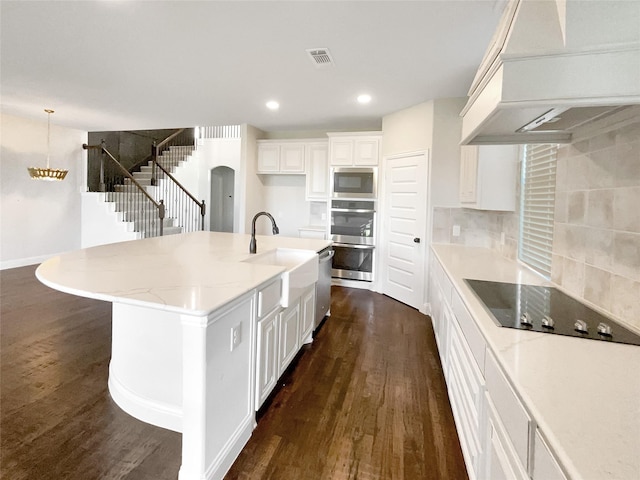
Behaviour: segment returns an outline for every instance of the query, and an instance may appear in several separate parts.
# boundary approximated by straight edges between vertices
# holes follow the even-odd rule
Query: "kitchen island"
[[[435,331],[465,459],[471,478],[508,478],[542,480],[568,479],[615,480],[638,480],[640,474],[640,347],[499,327],[465,280],[470,279],[537,285],[552,285],[527,268],[488,249],[451,245],[433,245],[430,272],[430,298]]]
[[[330,241],[272,236],[257,236],[258,255],[249,255],[250,235],[206,232],[194,232],[185,234],[131,241],[89,248],[51,258],[38,267],[36,274],[39,280],[52,288],[71,294],[112,302],[113,306],[112,358],[110,363],[109,390],[116,403],[127,412],[143,421],[182,433],[182,463],[179,476],[181,480],[222,478],[248,440],[255,425],[258,318],[265,313],[274,314],[296,299],[298,285],[286,288],[285,277],[296,266],[279,261],[273,253],[278,249],[292,249],[304,253],[309,258],[330,245]],[[303,283],[311,285],[317,280],[317,269],[310,269]],[[291,346],[299,347],[296,336]]]

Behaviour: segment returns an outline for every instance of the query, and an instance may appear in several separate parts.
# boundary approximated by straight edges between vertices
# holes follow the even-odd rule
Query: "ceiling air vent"
[[[316,48],[312,49],[308,49],[306,50],[310,57],[313,64],[318,68],[330,66],[334,64],[330,53],[327,48]]]

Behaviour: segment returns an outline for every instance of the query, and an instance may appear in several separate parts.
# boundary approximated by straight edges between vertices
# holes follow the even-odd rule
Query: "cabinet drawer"
[[[485,391],[485,409],[487,418],[484,463],[480,477],[489,480],[529,480],[526,468],[520,461],[506,432],[494,405],[488,393]]]
[[[478,438],[478,432],[473,426],[468,414],[462,392],[462,388],[458,379],[457,375],[452,373],[449,379],[448,386],[449,395],[457,431],[463,455],[470,479],[476,479],[478,472],[478,468],[481,450]]]
[[[437,270],[438,280],[440,284],[445,299],[447,303],[451,303],[453,287],[451,282],[443,267],[437,262]]]
[[[450,374],[458,377],[459,384],[470,422],[476,434],[480,428],[480,420],[481,404],[483,400],[484,386],[484,380],[474,360],[468,347],[465,343],[464,338],[456,322],[454,320],[450,326],[450,350],[449,354]]]
[[[533,480],[567,480],[558,463],[547,446],[538,429],[536,429],[535,439],[533,472],[532,476]]]
[[[269,284],[258,291],[258,317],[262,317],[279,305],[281,300],[281,280],[279,277],[277,280]]]
[[[531,419],[500,369],[493,355],[489,352],[487,359],[485,373],[486,388],[495,407],[499,417],[513,445],[515,451],[520,461],[525,468],[528,468],[528,455],[530,443],[530,437],[532,430],[532,423]]]
[[[464,305],[457,291],[455,289],[452,293],[452,309],[466,340],[472,354],[481,373],[484,374],[486,345],[483,337],[470,314]]]

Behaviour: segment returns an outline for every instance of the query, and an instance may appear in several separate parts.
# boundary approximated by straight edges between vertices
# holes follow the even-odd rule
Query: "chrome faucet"
[[[256,234],[256,222],[257,218],[263,215],[267,216],[271,220],[272,226],[272,231],[274,235],[279,234],[279,229],[272,215],[265,211],[257,213],[253,218],[252,223],[251,237],[249,249],[251,254],[255,254],[257,250],[257,245],[255,236]]]

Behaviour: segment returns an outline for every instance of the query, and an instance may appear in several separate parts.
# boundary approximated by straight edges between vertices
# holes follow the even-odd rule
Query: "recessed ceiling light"
[[[372,98],[370,95],[366,94],[362,94],[357,97],[357,101],[362,104],[366,104],[370,102]]]
[[[271,110],[275,110],[274,111],[279,109],[279,104],[277,101],[271,100],[273,101],[269,101],[266,103],[266,107]]]

